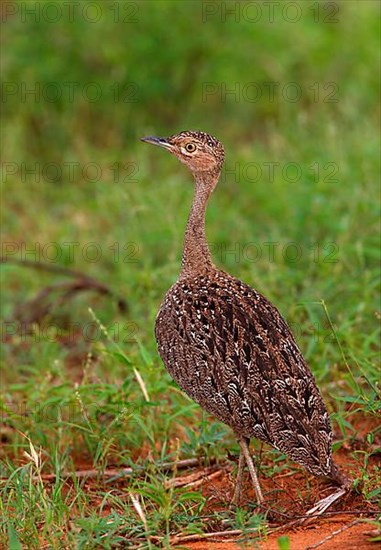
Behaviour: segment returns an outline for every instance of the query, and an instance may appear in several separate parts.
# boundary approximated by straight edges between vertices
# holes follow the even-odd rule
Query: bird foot
[[[322,499],[315,504],[311,509],[306,512],[306,516],[310,516],[308,518],[304,518],[301,523],[311,519],[315,516],[319,516],[323,514],[330,506],[340,498],[347,492],[347,488],[340,488],[329,496]]]

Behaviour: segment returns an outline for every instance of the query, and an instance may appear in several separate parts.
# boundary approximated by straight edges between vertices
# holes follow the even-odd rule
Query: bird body
[[[242,282],[221,271],[216,270],[191,278],[181,279],[168,291],[157,317],[155,331],[159,353],[169,373],[182,389],[186,393],[204,409],[232,428],[237,435],[249,438],[255,437],[273,446],[304,466],[313,475],[329,475],[331,471],[331,453],[332,435],[328,414],[312,374],[308,368],[286,323],[276,308],[263,296]]]
[[[248,447],[249,438],[255,437],[273,446],[317,476],[328,476],[343,486],[348,481],[339,471],[332,459],[332,432],[327,410],[314,378],[303,357],[287,324],[277,309],[266,298],[246,284],[217,268],[212,261],[205,233],[205,215],[207,203],[218,181],[224,158],[224,148],[217,139],[202,132],[182,132],[168,138],[147,137],[142,140],[163,147],[173,154],[193,172],[195,187],[194,197],[185,233],[181,271],[178,280],[167,293],[157,315],[155,332],[159,353],[169,373],[185,393],[207,411],[232,428],[240,442],[241,452],[236,493],[240,486],[244,458],[247,462],[259,503],[263,498]],[[343,493],[343,489],[333,499],[321,501],[326,507]]]

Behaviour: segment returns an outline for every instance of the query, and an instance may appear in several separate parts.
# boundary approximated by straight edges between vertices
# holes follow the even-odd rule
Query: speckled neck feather
[[[195,175],[195,189],[193,201],[188,220],[184,238],[182,262],[180,277],[185,278],[215,269],[211,256],[205,233],[205,220],[207,204],[212,191],[217,184],[219,177],[219,172],[212,172],[210,173],[200,173]]]

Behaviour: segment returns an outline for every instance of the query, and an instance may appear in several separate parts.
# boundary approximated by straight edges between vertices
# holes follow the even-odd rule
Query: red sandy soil
[[[260,539],[254,537],[245,544],[231,541],[235,538],[230,536],[226,542],[221,535],[213,543],[211,539],[195,542],[182,542],[180,547],[192,550],[227,550],[244,549],[279,550],[278,538],[285,535],[289,538],[291,550],[306,550],[314,547],[324,550],[339,550],[376,549],[378,545],[370,540],[377,535],[374,525],[355,521],[361,519],[375,519],[375,512],[379,511],[376,505],[365,501],[359,491],[346,495],[332,506],[325,515],[303,525],[295,526],[286,524],[301,516],[319,500],[335,490],[324,480],[313,478],[299,468],[295,471],[287,470],[273,478],[259,477],[267,506],[271,507],[272,513],[269,517],[269,528],[277,528],[276,532]],[[345,473],[353,479],[359,476],[362,464],[352,452],[355,450],[371,452],[366,440],[366,434],[377,427],[377,419],[357,415],[352,422],[357,428],[356,437],[348,444],[335,453],[335,459]],[[222,502],[229,502],[233,491],[234,477],[229,473],[205,485],[202,492],[208,499],[207,508],[212,509],[223,509]],[[368,474],[371,479],[380,481],[380,455],[374,454],[369,457]],[[255,496],[247,477],[244,502],[255,502]],[[333,534],[334,535],[322,543],[323,539]],[[380,441],[376,441],[377,447],[380,448]],[[342,529],[340,533],[334,534]]]
[[[229,541],[224,541],[222,536],[217,537],[213,542],[209,539],[190,543],[184,541],[179,543],[179,547],[195,550],[231,550],[248,548],[253,549],[279,550],[277,539],[283,535],[289,538],[291,550],[307,550],[333,533],[347,526],[349,527],[317,547],[323,550],[337,550],[376,549],[377,545],[369,540],[376,535],[374,525],[361,522],[350,525],[358,519],[375,519],[376,506],[368,504],[359,493],[348,494],[334,504],[322,518],[315,518],[309,523],[297,526],[291,526],[286,524],[304,514],[315,502],[333,492],[334,488],[323,481],[312,479],[301,471],[297,471],[287,477],[287,472],[272,479],[260,479],[265,498],[273,511],[269,524],[270,529],[277,528],[276,532],[260,539],[254,536],[247,544],[232,542],[233,537],[228,535]],[[222,500],[231,498],[233,479],[229,474],[220,479],[211,481],[202,491],[208,498],[207,508],[212,509],[223,509]],[[336,457],[344,470],[353,476],[358,468],[344,450]],[[254,502],[254,495],[247,478],[246,493],[246,501]],[[369,473],[375,474],[377,467],[376,459],[372,459]],[[285,515],[278,515],[277,510]],[[310,483],[307,490],[307,479]]]
[[[320,520],[308,526],[288,530],[284,532],[280,531],[269,536],[266,541],[259,542],[253,541],[245,545],[232,542],[201,542],[189,544],[183,544],[182,547],[191,550],[241,550],[245,549],[275,550],[279,550],[279,546],[277,540],[280,536],[288,536],[291,550],[306,550],[312,548],[328,536],[346,526],[350,526],[354,518],[344,515],[329,519]],[[376,550],[377,544],[368,540],[372,537],[372,527],[363,523],[358,523],[327,540],[315,548],[323,550]]]
[[[287,536],[290,542],[290,550],[305,550],[309,549],[338,550],[376,549],[378,544],[369,540],[376,535],[374,525],[365,522],[351,523],[360,519],[375,519],[380,512],[376,503],[365,500],[363,496],[373,490],[381,481],[380,459],[381,437],[376,431],[379,423],[376,417],[358,413],[349,418],[356,431],[334,455],[335,460],[349,478],[362,480],[356,491],[346,494],[339,500],[322,516],[302,525],[289,525],[304,515],[318,501],[336,490],[328,481],[310,476],[304,469],[293,464],[284,462],[284,467],[272,476],[273,456],[266,452],[261,460],[260,481],[265,501],[263,511],[267,511],[267,516],[269,531],[276,529],[274,533],[258,538],[254,532],[245,544],[240,542],[237,534],[211,536],[207,539],[182,540],[181,535],[174,537],[171,547],[193,550],[229,550],[242,549],[279,550],[278,537]],[[209,533],[221,532],[229,529],[214,512],[226,510],[232,499],[236,474],[233,460],[204,468],[200,467],[177,471],[176,478],[180,486],[193,481],[194,490],[201,490],[207,500],[202,512],[202,516],[214,518],[213,524],[205,524],[205,531]],[[86,478],[83,482],[88,495],[92,495],[94,508],[99,506],[101,499],[99,489],[103,484],[103,475]],[[243,508],[255,502],[255,495],[247,473],[241,504]],[[113,489],[128,498],[126,489],[131,481],[126,477],[113,481]],[[92,470],[91,457],[73,457],[77,470]],[[376,434],[371,446],[367,440],[367,434],[372,431]],[[111,511],[105,505],[101,514],[107,514]],[[140,449],[140,457],[148,454],[146,449]],[[323,539],[333,534],[332,538],[317,546]],[[369,458],[365,471],[364,462],[365,454]],[[173,480],[173,474],[168,473],[168,481]],[[333,533],[347,526],[341,533]]]
[[[329,481],[311,476],[302,468],[295,465],[285,463],[286,468],[272,477],[268,474],[270,470],[272,457],[266,454],[261,466],[260,481],[265,500],[264,510],[270,510],[267,517],[269,530],[277,529],[274,533],[260,538],[254,533],[245,545],[238,535],[216,536],[204,540],[200,539],[190,542],[174,536],[171,547],[176,548],[186,548],[190,550],[231,550],[240,549],[279,550],[278,537],[287,536],[290,542],[290,550],[311,550],[328,536],[334,535],[316,548],[324,550],[337,550],[376,549],[378,545],[369,540],[377,535],[374,525],[359,520],[374,520],[378,511],[377,504],[366,501],[362,495],[360,485],[357,490],[345,495],[339,500],[322,516],[302,525],[288,525],[302,516],[317,502],[337,489]],[[377,435],[372,445],[367,442],[366,434],[377,428],[378,423],[376,418],[361,414],[351,417],[351,424],[356,427],[356,433],[335,455],[335,460],[346,474],[352,479],[361,478],[374,480],[365,489],[364,494],[374,489],[376,483],[381,483],[379,449],[381,445],[381,436]],[[213,512],[225,510],[229,507],[233,494],[236,473],[230,460],[204,469],[200,467],[176,472],[176,479],[182,484],[196,479],[195,490],[201,489],[207,501],[201,515],[213,517]],[[255,495],[247,473],[241,506],[244,507],[255,502]],[[211,533],[226,531],[227,526],[215,520],[213,524],[205,525],[205,530]],[[366,476],[364,478],[363,462],[364,450],[369,454]],[[94,488],[95,480],[89,480],[85,483],[90,493]],[[128,483],[125,479],[115,483],[122,489]],[[173,474],[168,473],[168,480],[172,480]],[[343,529],[339,534],[334,533]]]

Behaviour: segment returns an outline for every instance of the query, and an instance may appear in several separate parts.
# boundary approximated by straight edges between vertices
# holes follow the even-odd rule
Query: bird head
[[[224,149],[222,144],[215,138],[203,132],[197,131],[183,131],[178,134],[173,135],[167,138],[161,138],[152,136],[141,138],[143,142],[150,143],[164,148],[175,156],[192,171],[194,175],[204,173],[215,174],[219,174],[224,161]]]

